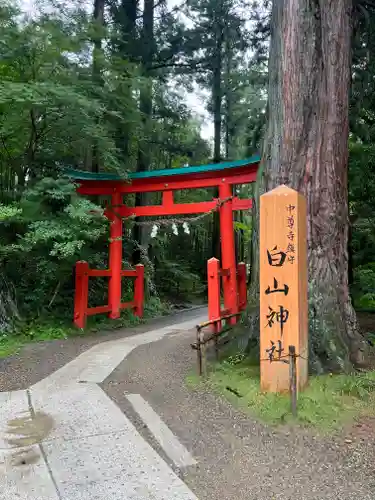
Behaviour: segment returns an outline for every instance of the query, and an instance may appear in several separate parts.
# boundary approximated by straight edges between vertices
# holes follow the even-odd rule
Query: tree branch
[[[12,160],[12,157],[10,153],[6,144],[6,142],[4,136],[1,136],[1,141],[3,145],[4,149],[7,154],[9,160]]]
[[[191,65],[193,64],[185,63],[173,63],[175,62],[165,63],[165,62],[153,66],[149,69],[153,70],[170,67],[171,68],[175,67],[176,68],[187,68],[191,70],[191,71],[200,72],[204,72],[208,70],[204,68],[198,68],[196,64],[201,64],[201,62]]]

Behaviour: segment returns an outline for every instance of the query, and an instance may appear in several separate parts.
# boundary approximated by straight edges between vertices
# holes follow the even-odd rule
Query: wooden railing
[[[247,288],[246,263],[239,263],[237,267],[236,278],[236,289],[231,292],[236,295],[235,307],[221,309],[221,302],[222,278],[228,278],[230,271],[229,269],[221,269],[219,260],[215,258],[211,258],[207,264],[208,288],[208,311],[209,321],[212,326],[212,332],[220,332],[222,325],[222,319],[225,319],[233,323],[236,322],[236,318],[239,312],[246,308],[247,298]]]
[[[106,305],[93,307],[88,306],[89,277],[107,277],[110,279],[112,275],[111,270],[106,270],[90,269],[89,264],[83,260],[76,263],[74,313],[74,324],[79,328],[85,328],[87,317],[93,315],[107,313],[111,314],[112,310],[112,306],[110,303]],[[133,301],[120,304],[120,309],[131,308],[134,312],[134,316],[143,317],[144,291],[144,266],[139,264],[132,270],[121,270],[121,277],[135,278],[134,289],[134,296]]]

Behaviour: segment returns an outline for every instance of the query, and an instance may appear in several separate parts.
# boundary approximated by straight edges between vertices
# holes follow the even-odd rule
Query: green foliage
[[[260,392],[259,368],[241,359],[228,359],[213,367],[207,382],[208,386],[228,398],[232,403],[256,417],[260,420],[272,425],[294,424],[317,428],[324,432],[331,433],[354,421],[362,415],[375,415],[375,400],[374,396],[375,380],[375,372],[370,372],[365,374],[337,375],[328,374],[310,378],[308,387],[298,396],[298,416],[294,421],[290,413],[290,399],[289,395],[266,393]],[[190,377],[187,383],[191,386],[197,383],[196,379]]]
[[[349,196],[350,218],[352,223],[351,240],[352,263],[353,267],[351,289],[355,306],[360,309],[375,309],[375,268],[373,263],[375,248],[375,150],[374,145],[365,145],[357,143],[350,145],[349,166]]]
[[[113,22],[101,27],[76,1],[67,7],[37,12],[37,18],[31,19],[6,3],[0,7],[1,40],[0,85],[0,281],[0,331],[27,338],[54,338],[59,319],[72,317],[74,288],[74,265],[77,260],[87,260],[93,268],[108,269],[108,220],[103,216],[102,199],[82,198],[76,194],[76,186],[64,178],[64,167],[72,167],[87,170],[113,170],[125,176],[128,171],[136,169],[142,150],[147,149],[151,169],[180,167],[188,162],[202,163],[210,154],[209,144],[200,136],[200,124],[181,100],[181,92],[169,83],[169,64],[175,62],[181,49],[182,28],[174,13],[168,12],[163,5],[156,7],[161,17],[155,19],[155,42],[161,49],[152,63],[160,69],[146,71],[142,61],[145,44],[141,36],[142,23],[135,22],[133,36],[126,38],[131,6],[112,6]],[[186,236],[177,253],[172,247],[177,240],[153,241],[155,256],[146,262],[146,278],[156,284],[145,308],[145,315],[158,314],[163,308],[161,296],[175,294],[178,287],[179,301],[201,292],[205,266],[197,253],[185,263],[184,259],[194,245],[202,249],[208,246],[207,226],[201,225],[194,238]],[[89,305],[107,304],[108,278],[89,279]],[[151,90],[152,114],[150,122],[145,125],[139,97],[146,90]],[[130,231],[124,231],[124,267],[130,264],[133,245]],[[131,280],[123,280],[123,301],[131,300],[133,294]],[[136,322],[130,311],[125,311],[126,325]],[[102,326],[103,317],[89,319],[91,325]],[[102,44],[103,50],[92,51],[93,42]],[[45,317],[49,317],[52,327],[41,326]],[[134,202],[134,197],[128,197],[127,204]],[[155,274],[155,263],[160,263]],[[112,322],[119,327],[122,322]]]
[[[107,331],[112,329],[132,327],[157,316],[168,314],[170,311],[167,304],[162,302],[159,298],[155,297],[146,302],[143,321],[136,317],[128,310],[124,310],[119,319],[114,321],[102,316],[98,316],[91,318],[84,332],[72,327],[71,322],[64,319],[59,320],[48,318],[38,318],[30,322],[24,323],[20,322],[17,327],[16,331],[9,330],[0,335],[0,358],[16,354],[23,346],[32,342],[49,341],[61,339],[66,339],[75,336],[83,335],[88,332],[95,333],[93,332]]]
[[[108,224],[102,210],[88,200],[78,197],[75,193],[75,185],[61,178],[56,180],[46,177],[31,189],[25,192],[20,204],[24,221],[28,223],[27,231],[19,239],[19,243],[13,247],[17,251],[27,253],[36,250],[40,252],[47,252],[49,256],[72,263],[79,257],[85,245],[96,241],[108,231]]]
[[[243,222],[235,221],[234,224],[235,231],[241,232],[243,234],[244,238],[244,244],[247,245],[249,244],[251,240],[252,230],[251,223],[247,223],[247,224]]]
[[[16,206],[0,204],[0,223],[6,223],[4,222],[8,220],[14,218],[21,213],[21,209]]]
[[[109,168],[120,168],[119,156],[113,136],[114,126],[133,126],[137,116],[136,100],[123,88],[133,87],[137,80],[130,65],[117,67],[107,60],[103,69],[105,76],[102,82],[93,81],[87,58],[90,41],[90,19],[79,10],[71,12],[71,16],[64,19],[45,15],[35,21],[24,18],[22,23],[17,22],[15,13],[3,10],[3,17],[7,12],[10,16],[4,24],[2,34],[1,51],[3,55],[0,71],[2,82],[0,90],[0,134],[2,141],[0,152],[0,175],[4,176],[2,187],[6,178],[10,189],[14,184],[23,187],[28,176],[36,177],[55,170],[58,165],[71,164],[82,166],[86,165],[93,138],[98,143],[103,163]],[[127,113],[123,114],[114,105],[127,106]],[[17,178],[11,177],[5,173],[10,167]]]
[[[375,263],[373,262],[362,266],[358,266],[354,271],[354,281],[352,285],[352,293],[355,305],[357,309],[371,310],[375,310]]]
[[[194,235],[187,235],[180,230],[176,236],[171,230],[161,230],[151,243],[152,252],[155,268],[155,280],[158,290],[164,295],[178,299],[191,299],[192,297],[201,295],[205,288],[202,282],[202,277],[199,273],[199,267],[196,272],[192,271],[194,268],[194,253],[192,252],[194,243]]]
[[[17,285],[17,297],[21,313],[26,314],[35,313],[56,306],[56,301],[62,305],[67,298],[63,296],[56,297],[55,292],[63,291],[65,286],[71,285],[73,267],[76,261],[90,254],[92,246],[108,233],[108,223],[100,208],[89,201],[78,197],[75,192],[75,185],[63,178],[54,179],[46,177],[25,191],[13,216],[8,218],[8,227],[0,246],[3,268],[9,280]],[[14,261],[21,264],[15,266]]]
[[[353,16],[352,59],[352,82],[350,100],[350,128],[352,137],[359,140],[364,144],[372,144],[375,138],[374,117],[375,119],[374,83],[375,65],[373,55],[375,51],[375,39],[374,32],[372,28],[375,21],[375,6],[372,2],[365,0],[356,0],[352,3],[354,8]]]

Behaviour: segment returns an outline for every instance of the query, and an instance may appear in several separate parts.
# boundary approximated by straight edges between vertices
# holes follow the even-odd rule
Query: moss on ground
[[[0,359],[15,354],[25,345],[35,342],[49,341],[59,339],[66,339],[70,337],[82,336],[105,330],[113,330],[121,328],[127,328],[136,326],[158,316],[166,315],[170,309],[169,305],[162,302],[157,299],[149,301],[145,306],[144,315],[142,319],[134,316],[130,310],[124,310],[118,320],[110,320],[104,316],[99,316],[89,317],[86,328],[82,330],[78,329],[73,326],[71,321],[52,321],[47,318],[39,318],[31,322],[19,325],[16,331],[7,333],[0,335]]]
[[[264,393],[260,392],[259,368],[238,357],[232,357],[211,367],[207,380],[203,381],[194,375],[189,375],[186,385],[198,387],[202,384],[223,395],[235,405],[267,424],[276,425],[291,423],[318,428],[322,431],[331,432],[353,422],[361,416],[375,415],[375,372],[349,375],[334,375],[330,374],[311,377],[307,388],[298,395],[298,415],[296,419],[292,418],[290,411],[290,400],[288,395]]]

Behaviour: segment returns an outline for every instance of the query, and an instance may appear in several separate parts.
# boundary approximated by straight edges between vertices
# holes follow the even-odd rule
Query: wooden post
[[[197,354],[197,358],[198,372],[199,376],[202,376],[202,359],[201,340],[201,330],[197,325],[196,332],[196,338]]]
[[[297,390],[301,390],[306,385],[308,378],[308,322],[307,277],[306,208],[305,198],[295,191],[283,185],[261,196],[260,201],[260,340],[261,376],[261,390],[269,392],[288,392],[289,386],[288,345],[295,346],[297,359],[296,364]]]
[[[296,353],[295,346],[289,346],[288,350],[289,354],[289,388],[291,403],[291,412],[294,417],[298,416],[297,415],[297,388],[296,365]]]
[[[111,272],[109,281],[108,298],[108,303],[110,307],[109,317],[112,319],[116,319],[120,317],[121,299],[122,290],[121,283],[122,257],[122,218],[118,215],[116,213],[122,203],[122,196],[120,192],[115,192],[112,196],[112,201],[113,211],[108,212],[111,219],[110,231],[109,254],[109,268]]]
[[[237,267],[238,283],[238,302],[239,310],[243,310],[246,308],[247,300],[247,278],[246,265],[244,262],[240,262]]]
[[[199,333],[200,357],[201,355],[200,363],[201,361],[201,375],[204,377],[208,376],[207,375],[207,367],[206,348],[206,344],[204,341],[204,333],[202,328]]]
[[[220,317],[221,304],[220,303],[220,264],[219,260],[215,258],[212,258],[207,261],[208,294],[208,315],[209,321],[215,320]],[[213,324],[212,329],[213,332],[217,332],[221,331],[221,322]]]
[[[223,275],[224,308],[231,314],[234,314],[238,312],[237,280],[235,246],[232,199],[228,199],[220,208],[220,233],[222,270],[229,270],[228,275]],[[219,195],[221,201],[232,197],[232,186],[226,183],[219,184]],[[229,319],[230,324],[236,323],[236,317]]]
[[[143,317],[144,305],[144,265],[138,264],[135,266],[137,274],[134,285],[134,305],[135,303],[134,315],[139,317]]]
[[[84,328],[86,324],[88,301],[88,288],[89,270],[89,266],[87,262],[83,261],[77,261],[75,269],[75,286],[74,309],[74,324],[79,328]]]

